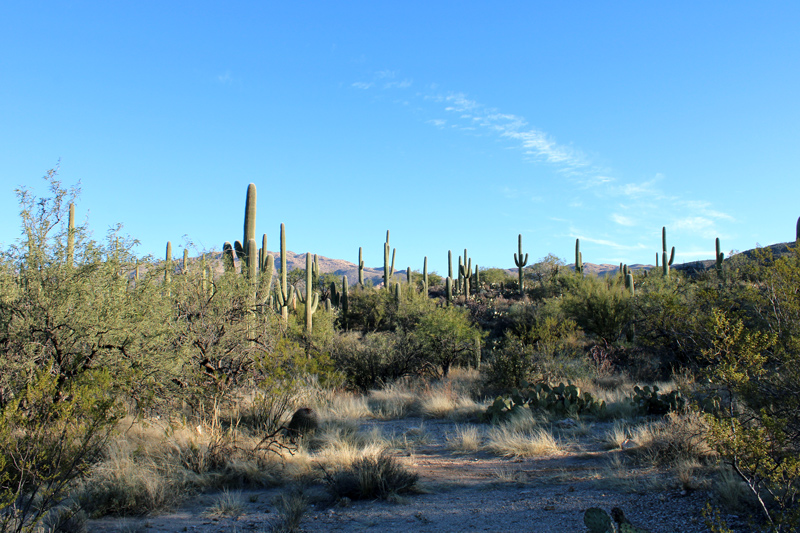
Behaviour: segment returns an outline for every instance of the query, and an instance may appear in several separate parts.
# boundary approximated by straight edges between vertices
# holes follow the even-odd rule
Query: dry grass
[[[398,382],[379,389],[370,391],[367,402],[372,416],[381,420],[389,420],[405,418],[419,412],[419,404],[418,395],[413,392],[407,383]]]
[[[453,451],[464,453],[474,453],[480,451],[483,439],[479,427],[472,425],[466,426],[456,426],[454,435],[447,435],[447,448]]]
[[[232,517],[237,517],[243,514],[245,509],[245,505],[240,492],[231,492],[225,488],[216,498],[214,502],[206,511],[204,515],[211,518]]]
[[[503,425],[489,430],[487,438],[488,442],[485,447],[490,452],[503,457],[538,457],[557,454],[561,452],[561,448],[550,432],[540,428],[529,431],[521,431],[507,425]]]
[[[275,506],[278,518],[270,527],[271,533],[296,533],[301,531],[300,524],[303,515],[308,507],[308,501],[302,492],[296,491],[292,491],[289,495],[283,494],[277,497],[273,502]]]
[[[622,449],[624,443],[631,438],[630,430],[628,424],[619,420],[614,423],[614,426],[601,437],[601,441],[610,449]]]
[[[642,463],[651,464],[655,466],[670,466],[686,460],[704,461],[714,456],[713,451],[708,445],[706,437],[708,429],[706,424],[700,414],[690,412],[681,414],[671,412],[665,419],[656,422],[646,423],[632,429],[632,440],[638,447],[630,449],[630,453]]]
[[[392,499],[397,495],[414,491],[418,480],[418,475],[408,470],[399,460],[382,450],[376,454],[365,455],[346,467],[326,476],[326,482],[331,493],[338,499],[344,498],[355,499]]]
[[[321,423],[333,420],[340,421],[354,421],[372,417],[372,412],[369,407],[367,398],[363,396],[345,392],[341,392],[336,394],[332,395],[323,402],[319,402],[315,407]]]
[[[528,476],[524,472],[511,468],[499,468],[492,471],[493,481],[494,484],[513,484],[520,487],[524,486],[528,481]]]

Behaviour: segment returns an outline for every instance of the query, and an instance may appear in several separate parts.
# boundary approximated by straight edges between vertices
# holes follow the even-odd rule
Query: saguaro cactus
[[[75,229],[75,208],[74,203],[70,203],[69,208],[67,243],[67,266],[72,269],[74,262],[74,251]]]
[[[625,286],[629,291],[631,296],[635,295],[634,281],[632,273],[629,272],[625,274]]]
[[[579,238],[576,239],[575,258],[575,272],[582,275],[584,272],[582,257],[582,254],[580,250],[580,242]]]
[[[362,256],[362,247],[359,247],[358,266],[358,283],[361,288],[365,287],[364,286],[364,280],[363,276],[364,262]]]
[[[254,183],[250,183],[247,189],[243,233],[243,241],[235,241],[234,248],[239,259],[243,261],[240,269],[243,274],[249,271],[250,259],[247,254],[247,248],[250,239],[255,239],[256,211],[256,187]],[[252,259],[254,263],[256,259],[254,255]]]
[[[427,298],[428,294],[428,286],[429,284],[427,268],[427,256],[424,257],[423,272],[423,293]]]
[[[516,252],[514,255],[514,259],[515,263],[519,270],[518,275],[518,280],[520,295],[524,294],[524,287],[523,283],[524,279],[524,275],[523,268],[527,265],[528,257],[527,252],[523,258],[522,243],[522,237],[520,233],[518,236],[518,255]]]
[[[666,228],[662,226],[662,271],[664,276],[667,277],[670,275],[670,267],[673,263],[675,254],[675,247],[673,246],[670,254],[668,259],[667,253],[667,249]]]
[[[471,263],[471,258],[468,258],[467,250],[465,247],[463,262],[460,259],[459,274],[460,278],[462,278],[462,287],[465,299],[465,300],[469,298],[470,290],[470,282],[472,270]]]
[[[183,252],[182,269],[182,273],[187,273],[188,271],[189,252],[188,249],[184,249]]]
[[[340,298],[340,309],[342,324],[345,330],[348,326],[349,300],[349,286],[347,276],[343,274],[342,283],[342,290]]]
[[[301,298],[301,302],[304,303],[305,311],[305,325],[306,331],[309,335],[313,329],[313,315],[316,311],[319,303],[319,294],[315,291],[313,291],[312,276],[312,264],[311,253],[306,253],[306,291],[305,298]]]
[[[721,250],[720,238],[716,238],[715,245],[715,251],[716,249],[715,258],[715,265],[718,275],[722,280],[723,276],[723,266],[724,254]]]
[[[452,253],[449,249],[448,254],[448,277],[452,279],[453,277],[452,257]]]
[[[166,290],[166,295],[171,296],[170,284],[171,282],[172,258],[172,250],[171,243],[172,242],[168,241],[166,247],[165,261],[165,265],[164,282]]]
[[[233,247],[230,242],[226,241],[223,245],[223,263],[225,272],[231,272],[235,269],[234,262],[234,256]]]
[[[389,252],[390,248],[389,241],[390,233],[387,229],[386,240],[384,247],[384,287],[389,290],[391,279],[394,273],[395,255],[396,249],[392,249],[391,256],[391,264],[389,261]]]
[[[281,308],[281,315],[284,320],[288,320],[288,309],[293,295],[289,292],[287,285],[287,267],[286,246],[285,225],[281,222],[280,229],[280,286],[278,292],[278,302]]]
[[[448,276],[445,281],[446,295],[446,302],[448,306],[452,304],[453,298],[453,281],[452,277]]]

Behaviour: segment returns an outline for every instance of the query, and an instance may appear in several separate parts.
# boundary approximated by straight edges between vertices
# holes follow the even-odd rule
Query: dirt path
[[[588,507],[620,507],[633,523],[654,533],[682,532],[689,533],[706,531],[701,512],[708,496],[702,492],[687,492],[675,487],[634,491],[636,487],[647,487],[649,481],[665,474],[646,469],[617,472],[616,482],[608,482],[603,472],[608,473],[608,460],[620,452],[604,450],[595,437],[610,426],[596,423],[585,435],[562,437],[564,453],[541,458],[501,458],[482,452],[468,454],[451,452],[447,446],[447,436],[455,433],[454,422],[408,418],[401,421],[366,421],[363,426],[379,426],[385,435],[399,434],[422,426],[427,439],[413,450],[399,452],[398,457],[419,474],[424,493],[406,496],[400,502],[358,501],[343,505],[311,504],[303,516],[302,531],[342,531],[429,532],[434,533],[467,531],[514,532],[584,532],[583,513]],[[207,518],[206,514],[218,494],[202,494],[171,513],[139,519],[104,519],[90,521],[89,532],[94,533],[121,531],[173,532],[190,531],[195,532],[268,531],[277,518],[273,497],[288,489],[241,491],[242,513],[236,517]],[[619,475],[630,478],[628,482],[619,482]]]

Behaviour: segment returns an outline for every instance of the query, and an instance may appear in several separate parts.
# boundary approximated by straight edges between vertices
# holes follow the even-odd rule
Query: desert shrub
[[[706,373],[721,401],[720,409],[714,411],[711,417],[711,442],[715,449],[745,482],[757,500],[765,521],[773,531],[791,531],[800,521],[798,502],[800,495],[800,403],[797,396],[797,384],[800,380],[800,366],[797,354],[787,350],[769,350],[777,344],[778,336],[770,333],[748,330],[741,320],[733,319],[718,311],[711,317],[716,338],[713,348],[704,354],[710,363]],[[784,301],[783,305],[790,305],[794,302]]]
[[[489,358],[486,368],[486,383],[488,387],[501,390],[519,386],[521,381],[546,381],[571,380],[587,376],[591,371],[588,361],[580,351],[580,333],[574,320],[559,315],[557,302],[548,302],[543,304],[516,304],[509,309],[508,328],[502,343],[494,348]]]
[[[479,365],[480,350],[483,333],[472,324],[467,310],[453,306],[447,306],[434,309],[420,318],[412,333],[417,342],[421,345],[423,364],[438,367],[441,376],[446,377],[454,364],[470,365]]]
[[[583,278],[574,290],[565,296],[562,305],[563,310],[567,316],[573,319],[583,330],[609,342],[613,343],[620,339],[631,328],[633,317],[633,309],[630,295],[623,285],[617,283],[611,278],[604,280],[594,276],[588,276]]]
[[[45,369],[38,372],[24,390],[5,405],[0,413],[0,531],[33,531],[39,521],[46,516],[49,510],[62,503],[72,482],[81,477],[89,466],[98,459],[115,422],[122,414],[119,403],[111,393],[110,376],[106,371],[87,371],[62,386],[54,373]],[[63,515],[63,519],[68,521],[71,515]]]

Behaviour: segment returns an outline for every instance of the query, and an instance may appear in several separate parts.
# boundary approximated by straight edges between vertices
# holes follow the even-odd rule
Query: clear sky
[[[100,239],[115,222],[140,241],[139,254],[162,256],[167,239],[179,257],[186,237],[202,250],[221,249],[223,241],[241,240],[245,192],[250,181],[258,187],[257,234],[267,233],[271,251],[279,248],[279,224],[286,223],[288,249],[355,261],[362,245],[367,266],[380,266],[386,229],[397,252],[397,269],[420,269],[427,254],[431,270],[446,271],[447,251],[468,248],[474,264],[511,268],[520,232],[531,263],[551,252],[573,263],[575,238],[580,237],[584,261],[595,263],[654,263],[664,225],[678,262],[712,258],[716,236],[725,251],[793,240],[800,205],[800,5],[797,1],[545,2],[386,1],[343,2],[65,1],[0,3],[0,243],[9,244],[20,236],[15,188],[23,184],[44,195],[42,174],[59,163],[64,184],[82,183],[78,211]]]

